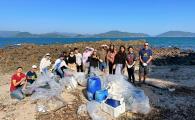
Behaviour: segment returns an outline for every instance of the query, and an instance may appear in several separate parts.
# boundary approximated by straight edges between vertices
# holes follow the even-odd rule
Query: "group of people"
[[[72,51],[71,49],[68,55],[67,52],[62,52],[59,56],[52,67],[51,56],[48,52],[43,58],[42,57],[39,67],[41,74],[47,73],[50,69],[48,68],[51,68],[52,72],[53,72],[61,78],[63,78],[65,73],[66,69],[71,70],[77,72],[86,72],[89,74],[96,70],[99,70],[105,73],[107,72],[107,67],[109,71],[109,74],[124,74],[126,67],[128,72],[129,80],[130,82],[135,83],[135,78],[134,74],[136,61],[140,60],[139,61],[139,81],[143,80],[144,84],[149,71],[149,65],[151,64],[152,58],[152,51],[153,50],[149,49],[149,45],[146,41],[143,48],[139,51],[139,56],[138,58],[134,52],[134,47],[130,45],[127,49],[127,53],[125,46],[121,45],[118,51],[117,51],[116,47],[112,44],[109,46],[105,45],[101,45],[99,49],[97,50],[93,48],[87,47],[85,49],[83,53],[82,54],[80,53],[78,48],[74,48]],[[22,71],[22,67],[18,67],[15,74],[13,75],[11,79],[11,83],[10,87],[11,97],[16,98],[20,100],[24,98],[23,90],[25,89],[27,85],[33,84],[37,77],[36,70],[37,72],[37,66],[33,65],[31,70],[25,74]]]

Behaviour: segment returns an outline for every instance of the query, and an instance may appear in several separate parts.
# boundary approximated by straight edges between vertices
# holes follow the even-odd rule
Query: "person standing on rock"
[[[71,50],[69,55],[68,58],[68,66],[71,70],[76,71],[76,57],[73,50]]]
[[[119,74],[117,75],[122,74],[124,74],[124,70],[126,62],[126,55],[125,48],[122,44],[122,47],[121,45],[117,54],[115,56],[114,62],[113,69],[115,69],[115,74]]]
[[[128,53],[126,58],[126,62],[127,70],[130,82],[132,82],[134,84],[135,83],[135,79],[134,72],[136,60],[136,56],[134,52],[133,46],[129,46],[128,49]]]
[[[115,69],[113,69],[114,62],[115,56],[117,52],[116,53],[115,46],[111,44],[110,44],[108,52],[106,57],[107,57],[108,64],[109,68],[109,74],[115,74]]]
[[[92,54],[88,59],[87,62],[89,62],[89,72],[87,73],[91,73],[98,69],[99,65],[100,60],[99,62],[99,56],[97,54],[97,50],[94,50]]]
[[[149,49],[149,43],[147,42],[144,43],[144,48],[142,48],[139,52],[139,58],[140,62],[139,69],[139,81],[140,83],[143,78],[143,83],[145,83],[145,81],[149,72],[149,65],[150,65],[153,58],[152,55],[153,54],[151,49]]]
[[[103,72],[105,72],[107,65],[106,59],[108,58],[106,58],[107,52],[107,48],[106,50],[107,46],[108,45],[101,45],[100,50],[98,52],[98,56],[100,57],[99,61],[100,61],[99,65],[99,69]]]
[[[47,73],[48,71],[49,66],[51,66],[51,60],[50,62],[51,57],[49,53],[48,53],[41,59],[40,66],[40,72],[43,73]]]
[[[75,51],[76,61],[77,72],[83,72],[83,65],[82,60],[83,58],[81,53],[79,53],[79,49],[77,48],[75,48],[74,51]]]
[[[20,100],[24,99],[24,95],[23,90],[25,89],[26,85],[26,76],[23,72],[22,74],[23,69],[22,67],[18,67],[16,70],[16,72],[11,78],[10,92],[10,96],[13,98],[15,98],[19,100]]]

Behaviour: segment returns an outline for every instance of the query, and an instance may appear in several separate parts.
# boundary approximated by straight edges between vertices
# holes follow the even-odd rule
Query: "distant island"
[[[150,34],[142,33],[132,33],[128,32],[114,31],[109,31],[104,33],[96,34],[83,34],[69,33],[65,33],[55,32],[51,33],[37,34],[33,34],[29,32],[11,31],[0,31],[0,37],[3,38],[90,38],[116,38],[133,37],[195,37],[195,33],[190,32],[178,31],[170,31],[154,36],[148,35]]]

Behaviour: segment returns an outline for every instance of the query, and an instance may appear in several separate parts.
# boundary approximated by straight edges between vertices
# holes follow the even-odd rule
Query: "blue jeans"
[[[16,99],[20,100],[24,99],[24,94],[23,96],[22,88],[20,87],[18,88],[12,92],[11,91],[10,95],[12,98],[16,98]]]
[[[99,67],[99,68],[101,71],[105,70],[107,66],[106,62],[100,62]]]

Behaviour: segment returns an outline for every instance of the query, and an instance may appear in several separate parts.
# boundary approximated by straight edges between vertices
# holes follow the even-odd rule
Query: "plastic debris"
[[[81,104],[83,105],[79,106],[77,113],[78,114],[81,116],[86,116],[87,114],[87,105],[85,104]]]
[[[43,113],[47,112],[47,107],[43,105],[38,105],[36,108],[37,112],[43,112]]]

